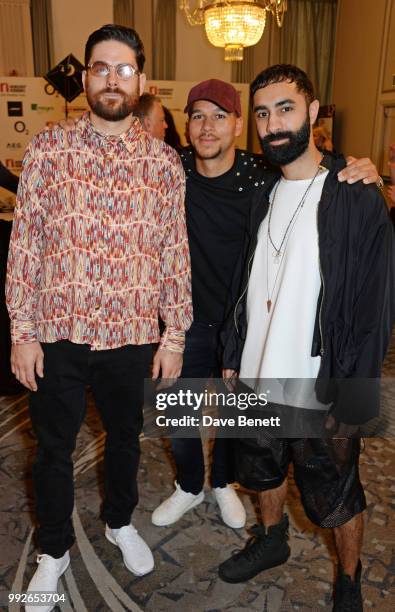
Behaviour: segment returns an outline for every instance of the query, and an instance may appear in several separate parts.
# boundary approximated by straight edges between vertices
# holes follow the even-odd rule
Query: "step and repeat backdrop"
[[[66,111],[66,102],[46,80],[41,78],[0,77],[0,114],[1,120],[0,143],[0,160],[13,172],[19,175],[25,148],[35,134],[46,126],[65,117]],[[147,81],[146,91],[159,97],[164,105],[170,110],[173,115],[177,129],[184,144],[186,144],[185,135],[186,116],[183,111],[189,91],[196,83],[192,82],[157,81]],[[236,89],[240,92],[244,124],[244,130],[236,144],[241,148],[246,148],[247,144],[248,105],[249,89],[248,84],[235,84]],[[88,108],[85,95],[83,93],[67,105],[68,116],[78,117]],[[2,203],[12,203],[13,197],[8,191],[0,189],[0,199]]]

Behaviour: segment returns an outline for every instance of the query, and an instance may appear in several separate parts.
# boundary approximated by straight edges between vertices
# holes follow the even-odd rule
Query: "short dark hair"
[[[140,97],[138,103],[136,107],[133,111],[133,114],[139,118],[141,123],[144,118],[150,111],[154,103],[157,102],[161,103],[160,98],[152,94],[148,93],[143,93]]]
[[[264,88],[269,85],[286,81],[291,83],[295,83],[298,92],[303,93],[308,105],[315,99],[314,87],[311,81],[305,72],[296,66],[289,64],[277,64],[264,69],[259,73],[251,84],[250,89],[251,101],[257,90]]]
[[[107,24],[90,34],[85,47],[85,66],[87,66],[91,58],[93,47],[99,43],[105,41],[114,40],[125,44],[131,48],[135,52],[136,56],[137,65],[140,72],[142,71],[145,63],[144,46],[138,34],[135,30],[124,26],[112,24]]]
[[[165,134],[165,143],[168,144],[177,150],[181,150],[182,146],[181,140],[176,128],[173,116],[170,110],[163,106],[167,128]]]

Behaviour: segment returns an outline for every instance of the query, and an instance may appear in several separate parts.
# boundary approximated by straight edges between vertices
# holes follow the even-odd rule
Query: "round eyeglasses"
[[[101,61],[97,61],[92,64],[88,64],[87,67],[90,71],[93,76],[100,77],[106,77],[110,74],[111,68],[114,68],[118,77],[122,80],[127,80],[136,75],[140,74],[139,70],[135,68],[130,64],[124,63],[113,65]]]

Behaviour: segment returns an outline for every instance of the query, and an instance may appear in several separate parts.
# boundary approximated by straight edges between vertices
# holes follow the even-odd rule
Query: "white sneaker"
[[[38,555],[37,558],[38,567],[28,586],[27,592],[57,592],[58,585],[58,581],[69,565],[70,561],[69,551],[67,551],[62,557],[57,559],[47,554]],[[49,612],[55,607],[55,603],[41,606],[35,605],[26,605],[25,608],[26,612]]]
[[[165,526],[170,525],[178,521],[184,514],[186,512],[200,504],[204,499],[204,492],[203,490],[196,495],[183,491],[178,483],[175,481],[176,491],[156,508],[152,515],[152,523],[157,526]]]
[[[213,488],[213,492],[220,509],[222,519],[226,525],[232,528],[241,528],[245,526],[246,520],[246,512],[244,507],[234,488],[228,484],[224,487]]]
[[[142,576],[151,572],[154,568],[154,559],[150,549],[143,539],[138,534],[137,530],[131,524],[117,529],[112,529],[106,524],[105,537],[113,544],[119,547],[122,553],[124,565],[133,573],[138,576]]]

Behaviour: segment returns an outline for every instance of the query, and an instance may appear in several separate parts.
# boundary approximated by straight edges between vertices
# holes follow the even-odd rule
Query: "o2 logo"
[[[24,122],[19,120],[20,121],[16,121],[14,125],[14,130],[18,133],[27,135],[29,134],[29,130],[27,129],[25,124]]]

